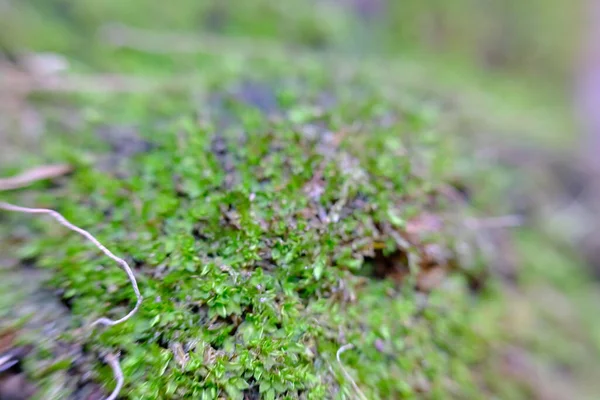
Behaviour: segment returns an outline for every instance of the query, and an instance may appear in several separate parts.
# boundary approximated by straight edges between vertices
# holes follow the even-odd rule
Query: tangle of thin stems
[[[358,386],[355,381],[346,369],[342,363],[340,357],[342,353],[350,349],[354,348],[353,344],[349,343],[340,347],[336,353],[336,358],[339,365],[346,378],[352,385],[352,386],[362,400],[367,400],[367,398]]]

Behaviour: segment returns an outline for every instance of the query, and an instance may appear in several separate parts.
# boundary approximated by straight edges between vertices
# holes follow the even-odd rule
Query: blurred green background
[[[180,0],[173,3],[138,0],[46,0],[8,1],[0,2],[0,46],[6,54],[18,54],[24,51],[54,52],[67,56],[71,69],[100,72],[171,74],[203,70],[198,54],[221,52],[263,55],[273,49],[289,49],[290,63],[304,52],[318,52],[349,57],[354,63],[371,62],[380,69],[397,70],[394,74],[408,83],[439,91],[452,84],[457,97],[468,98],[467,106],[486,116],[493,109],[496,119],[510,121],[502,134],[527,131],[528,138],[540,139],[539,144],[571,145],[575,137],[570,110],[571,82],[582,33],[583,0],[567,2],[559,0],[452,0],[386,0],[258,0],[202,1]],[[119,25],[178,35],[155,45],[169,48],[158,51],[162,57],[153,57],[143,51],[133,54],[117,50],[107,37],[107,27]],[[194,56],[172,50],[189,45],[190,39],[197,46]]]
[[[141,28],[194,32],[209,31],[230,36],[273,38],[279,41],[304,45],[315,48],[334,48],[344,51],[362,50],[371,53],[401,54],[423,52],[447,56],[478,66],[495,70],[515,72],[542,80],[557,81],[566,77],[580,25],[581,1],[541,0],[522,1],[518,0],[411,0],[395,1],[373,0],[289,0],[285,1],[259,0],[202,1],[180,0],[172,3],[140,0],[123,1],[109,0],[32,0],[28,1],[2,1],[0,17],[2,31],[0,36],[4,46],[84,55],[98,30],[106,22],[119,22]]]

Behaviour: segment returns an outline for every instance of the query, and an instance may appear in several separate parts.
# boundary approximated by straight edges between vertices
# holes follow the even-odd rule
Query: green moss
[[[453,73],[447,65],[371,57],[359,61],[342,54],[318,54],[299,48],[288,52],[280,41],[313,47],[352,48],[340,39],[356,28],[347,12],[306,8],[300,1],[284,7],[266,0],[264,7],[244,2],[218,10],[215,4],[174,7],[167,12],[157,4],[140,14],[138,3],[90,1],[71,7],[69,20],[37,27],[47,36],[23,29],[23,42],[39,50],[61,50],[74,56],[73,72],[113,71],[143,75],[153,83],[170,83],[169,89],[127,94],[32,95],[30,99],[44,118],[49,133],[40,140],[41,154],[30,154],[5,174],[33,164],[68,160],[76,171],[56,185],[36,184],[28,194],[1,194],[11,201],[55,208],[76,224],[88,230],[134,266],[145,301],[132,320],[101,332],[85,328],[99,316],[121,317],[133,307],[134,294],[124,273],[79,237],[46,220],[0,214],[1,253],[46,270],[50,277],[40,290],[41,276],[16,289],[21,275],[1,274],[0,317],[18,321],[23,342],[36,343],[36,350],[25,359],[25,369],[39,387],[38,398],[69,396],[87,375],[108,392],[114,385],[112,373],[97,357],[106,351],[119,352],[125,379],[123,397],[132,399],[223,398],[358,398],[348,373],[367,398],[531,398],[531,393],[514,379],[501,379],[496,356],[508,341],[536,349],[551,360],[574,364],[571,346],[553,348],[566,335],[542,317],[544,334],[521,327],[493,277],[484,292],[472,293],[472,274],[487,267],[458,259],[458,266],[429,294],[416,289],[426,242],[446,247],[458,258],[454,246],[467,240],[449,229],[407,244],[407,223],[425,213],[448,212],[439,191],[459,175],[478,178],[483,184],[483,209],[511,177],[497,168],[490,172],[459,151],[456,143],[481,127],[497,132],[510,114],[511,127],[553,120],[549,118],[513,118],[515,105],[504,96],[481,95],[479,79],[461,69],[459,84],[443,85]],[[223,44],[193,55],[152,55],[129,49],[113,50],[87,41],[102,21],[116,19],[139,27],[191,29],[216,11],[228,14],[223,26],[215,28]],[[565,262],[543,275],[537,249],[545,246],[534,237],[523,240],[526,254],[535,254],[531,267],[518,277],[527,285],[558,284],[571,297],[582,278],[566,279]],[[58,305],[41,321],[32,322],[21,314],[58,299],[69,304],[71,315]],[[406,273],[403,279],[381,278],[376,264],[381,259]],[[250,48],[239,40],[240,35],[273,39]],[[183,88],[168,81],[172,76],[193,72]],[[37,22],[39,13],[25,8],[24,17]],[[348,342],[355,347],[340,354],[341,365],[335,355]],[[60,321],[50,335],[44,329],[51,321]],[[460,86],[460,101],[447,101]],[[501,113],[497,103],[511,110]]]
[[[211,87],[219,102],[192,104],[184,93],[164,99],[136,96],[87,103],[77,145],[49,146],[49,151],[78,164],[65,186],[41,194],[36,203],[51,206],[96,235],[115,252],[126,256],[134,265],[145,300],[136,318],[103,332],[77,335],[69,340],[84,341],[89,352],[119,351],[126,382],[124,394],[130,398],[240,398],[256,389],[266,398],[315,398],[356,396],[334,355],[343,344],[352,343],[357,348],[342,355],[344,364],[368,398],[412,397],[425,392],[432,398],[475,396],[478,387],[470,370],[485,356],[485,341],[472,330],[469,291],[459,274],[430,296],[414,290],[414,277],[399,285],[364,275],[365,262],[383,242],[388,253],[409,251],[413,274],[418,273],[418,247],[403,248],[404,222],[426,210],[429,197],[449,174],[433,167],[436,159],[451,157],[430,133],[439,122],[428,110],[391,104],[366,85],[351,98],[342,95],[356,83],[321,86],[324,70],[298,70],[303,87],[284,79],[275,85],[257,84],[246,90],[240,78]],[[76,324],[84,326],[100,315],[120,316],[132,306],[134,297],[125,274],[79,238],[44,223],[36,241],[27,244],[26,255],[52,271],[51,287],[59,288],[71,304]],[[117,141],[107,146],[97,134],[101,126],[111,129],[135,120],[139,136],[127,140],[147,142],[152,149],[124,157]],[[98,364],[97,375],[109,388],[113,377],[107,368]],[[274,112],[270,117],[258,108],[267,102]],[[336,101],[325,106],[320,99],[325,94]]]

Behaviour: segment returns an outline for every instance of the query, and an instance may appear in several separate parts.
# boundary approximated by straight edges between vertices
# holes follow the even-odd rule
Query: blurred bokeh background
[[[526,2],[516,0],[394,1],[378,0],[252,1],[199,1],[181,0],[172,5],[154,1],[135,0],[126,2],[89,0],[77,1],[40,0],[18,1],[3,0],[0,6],[0,45],[6,58],[24,56],[26,52],[50,52],[71,58],[71,68],[76,71],[84,66],[108,72],[127,72],[133,64],[139,72],[139,66],[129,58],[115,58],[115,45],[143,50],[154,38],[146,35],[139,44],[140,35],[119,31],[119,27],[136,28],[171,34],[150,45],[149,53],[172,53],[161,61],[148,61],[147,71],[172,72],[186,64],[188,70],[199,66],[189,55],[235,48],[246,53],[263,54],[271,48],[294,48],[298,54],[303,50],[349,55],[361,59],[392,58],[417,69],[430,69],[426,81],[433,74],[445,83],[458,81],[474,90],[490,92],[510,103],[493,105],[531,113],[542,107],[555,107],[542,118],[525,117],[523,123],[543,124],[550,117],[555,119],[536,131],[543,136],[572,140],[574,135],[557,126],[557,116],[570,118],[571,90],[585,42],[586,7],[583,0],[566,3],[559,0],[534,0]],[[418,76],[407,76],[409,80],[419,80]]]
[[[96,36],[99,28],[108,23],[117,22],[141,28],[195,32],[210,32],[233,37],[250,37],[271,39],[320,49],[333,48],[345,51],[362,51],[372,54],[380,53],[399,54],[428,52],[468,62],[486,69],[510,71],[547,81],[564,79],[582,30],[582,1],[536,0],[525,2],[514,0],[458,0],[451,2],[436,0],[417,1],[355,0],[274,1],[260,0],[251,3],[242,1],[199,1],[181,0],[172,5],[151,1],[136,0],[127,2],[87,0],[80,1],[36,0],[19,2],[6,0],[2,2],[2,41],[5,48],[24,48],[82,55]]]

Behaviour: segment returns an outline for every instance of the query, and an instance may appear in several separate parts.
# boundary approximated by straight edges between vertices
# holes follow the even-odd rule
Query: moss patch
[[[479,389],[471,370],[485,355],[485,340],[472,328],[472,300],[465,275],[452,268],[453,244],[439,235],[414,235],[409,225],[427,212],[442,212],[445,202],[438,190],[451,175],[445,167],[454,154],[433,132],[441,121],[432,108],[389,103],[377,91],[351,81],[324,86],[323,71],[300,70],[295,80],[248,84],[244,77],[212,85],[195,104],[185,92],[159,98],[128,96],[84,103],[76,146],[53,145],[47,150],[78,165],[65,184],[42,193],[35,203],[55,207],[69,219],[92,231],[117,253],[126,255],[135,267],[145,300],[139,314],[131,321],[100,333],[77,332],[70,340],[83,341],[87,352],[120,351],[126,382],[125,394],[131,398],[243,398],[258,393],[266,398],[318,398],[355,395],[334,355],[343,344],[352,343],[357,348],[342,355],[343,362],[368,398],[410,397],[421,393],[433,398],[475,396]],[[132,305],[133,294],[123,273],[96,254],[86,243],[48,223],[34,222],[43,230],[21,250],[21,255],[52,271],[51,283],[71,307],[76,323],[83,325],[101,314],[120,315]],[[430,295],[417,289],[427,260],[446,275]],[[376,255],[390,264],[391,272],[378,277],[368,270]],[[449,254],[430,260],[427,244],[442,247]],[[98,366],[94,374],[108,385],[112,378],[106,367]]]

